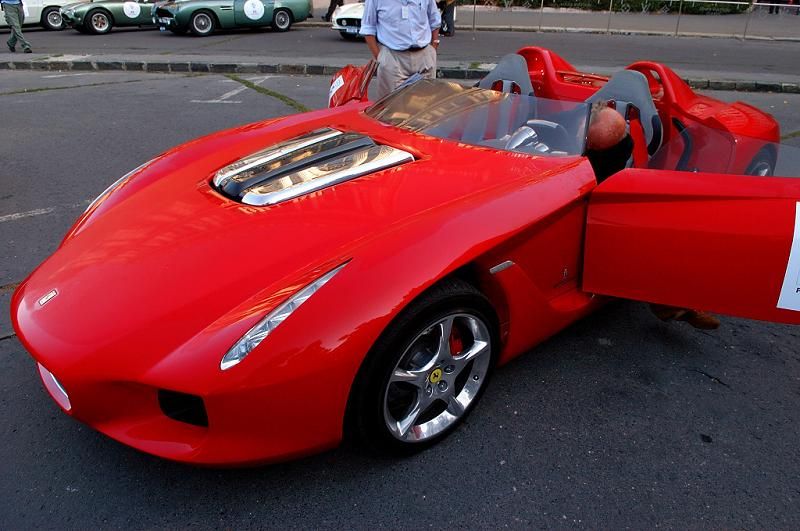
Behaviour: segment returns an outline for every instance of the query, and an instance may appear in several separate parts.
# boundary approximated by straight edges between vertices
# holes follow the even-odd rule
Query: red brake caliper
[[[462,352],[464,347],[462,337],[460,331],[458,327],[454,325],[451,330],[451,333],[449,339],[449,344],[451,356],[455,357]]]

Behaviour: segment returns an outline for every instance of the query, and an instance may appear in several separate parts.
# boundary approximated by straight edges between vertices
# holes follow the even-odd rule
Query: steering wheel
[[[530,146],[533,152],[540,153],[550,153],[556,151],[571,152],[573,145],[572,140],[567,130],[560,124],[551,121],[539,119],[531,119],[526,122],[526,124],[518,128],[509,138],[504,147],[508,150],[512,150]]]

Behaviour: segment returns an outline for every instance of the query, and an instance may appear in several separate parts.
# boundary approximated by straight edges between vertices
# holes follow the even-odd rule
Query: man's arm
[[[377,59],[379,52],[379,47],[376,36],[377,30],[377,11],[376,0],[366,0],[363,13],[360,34],[364,37],[369,49],[372,54],[373,58]]]
[[[369,49],[372,54],[373,58],[377,59],[379,54],[379,47],[375,35],[366,35],[365,38],[366,43]]]
[[[441,16],[435,0],[428,0],[428,7],[427,11],[429,23],[431,31],[431,44],[436,48],[438,48],[439,40],[439,32],[441,24]]]

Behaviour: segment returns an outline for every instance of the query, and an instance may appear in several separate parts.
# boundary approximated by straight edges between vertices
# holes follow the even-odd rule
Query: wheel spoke
[[[463,355],[458,357],[457,359],[465,363],[481,355],[489,352],[489,345],[487,341],[476,340],[467,352]]]
[[[436,354],[436,359],[445,360],[452,358],[450,347],[450,338],[455,317],[454,316],[450,316],[441,322],[438,327],[441,335],[440,335],[438,347]]]
[[[465,409],[465,405],[460,402],[456,397],[451,395],[447,401],[447,412],[454,416],[458,419],[464,413]]]
[[[393,383],[398,383],[402,382],[411,384],[420,389],[424,389],[427,378],[427,371],[415,371],[398,368],[393,373],[390,382]]]
[[[413,407],[407,416],[403,419],[396,422],[396,432],[401,438],[405,437],[408,432],[414,425],[416,421],[422,413],[427,407],[427,400],[423,400],[421,393],[417,399]]]

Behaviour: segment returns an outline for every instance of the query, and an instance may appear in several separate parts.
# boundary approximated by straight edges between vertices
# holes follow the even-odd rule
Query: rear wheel
[[[286,9],[279,9],[274,12],[273,19],[271,25],[274,30],[280,32],[284,32],[289,30],[292,24],[292,16],[290,12]]]
[[[210,12],[204,11],[199,11],[192,14],[189,26],[192,33],[196,36],[207,36],[213,33],[216,27],[216,22],[214,17]]]
[[[360,371],[352,393],[348,421],[358,437],[380,451],[395,454],[407,454],[421,450],[443,439],[465,418],[484,390],[494,363],[497,347],[495,314],[486,297],[468,283],[460,280],[448,280],[432,288],[409,306],[390,326],[370,352]]]
[[[774,157],[767,147],[759,151],[748,166],[745,173],[748,175],[761,176],[770,176],[774,175],[775,165]]]
[[[113,24],[112,19],[109,13],[103,10],[95,9],[88,13],[85,20],[85,27],[89,33],[98,34],[105,34],[111,31]]]
[[[64,28],[65,24],[61,15],[58,7],[51,6],[44,9],[41,16],[41,25],[48,30],[60,30]]]

